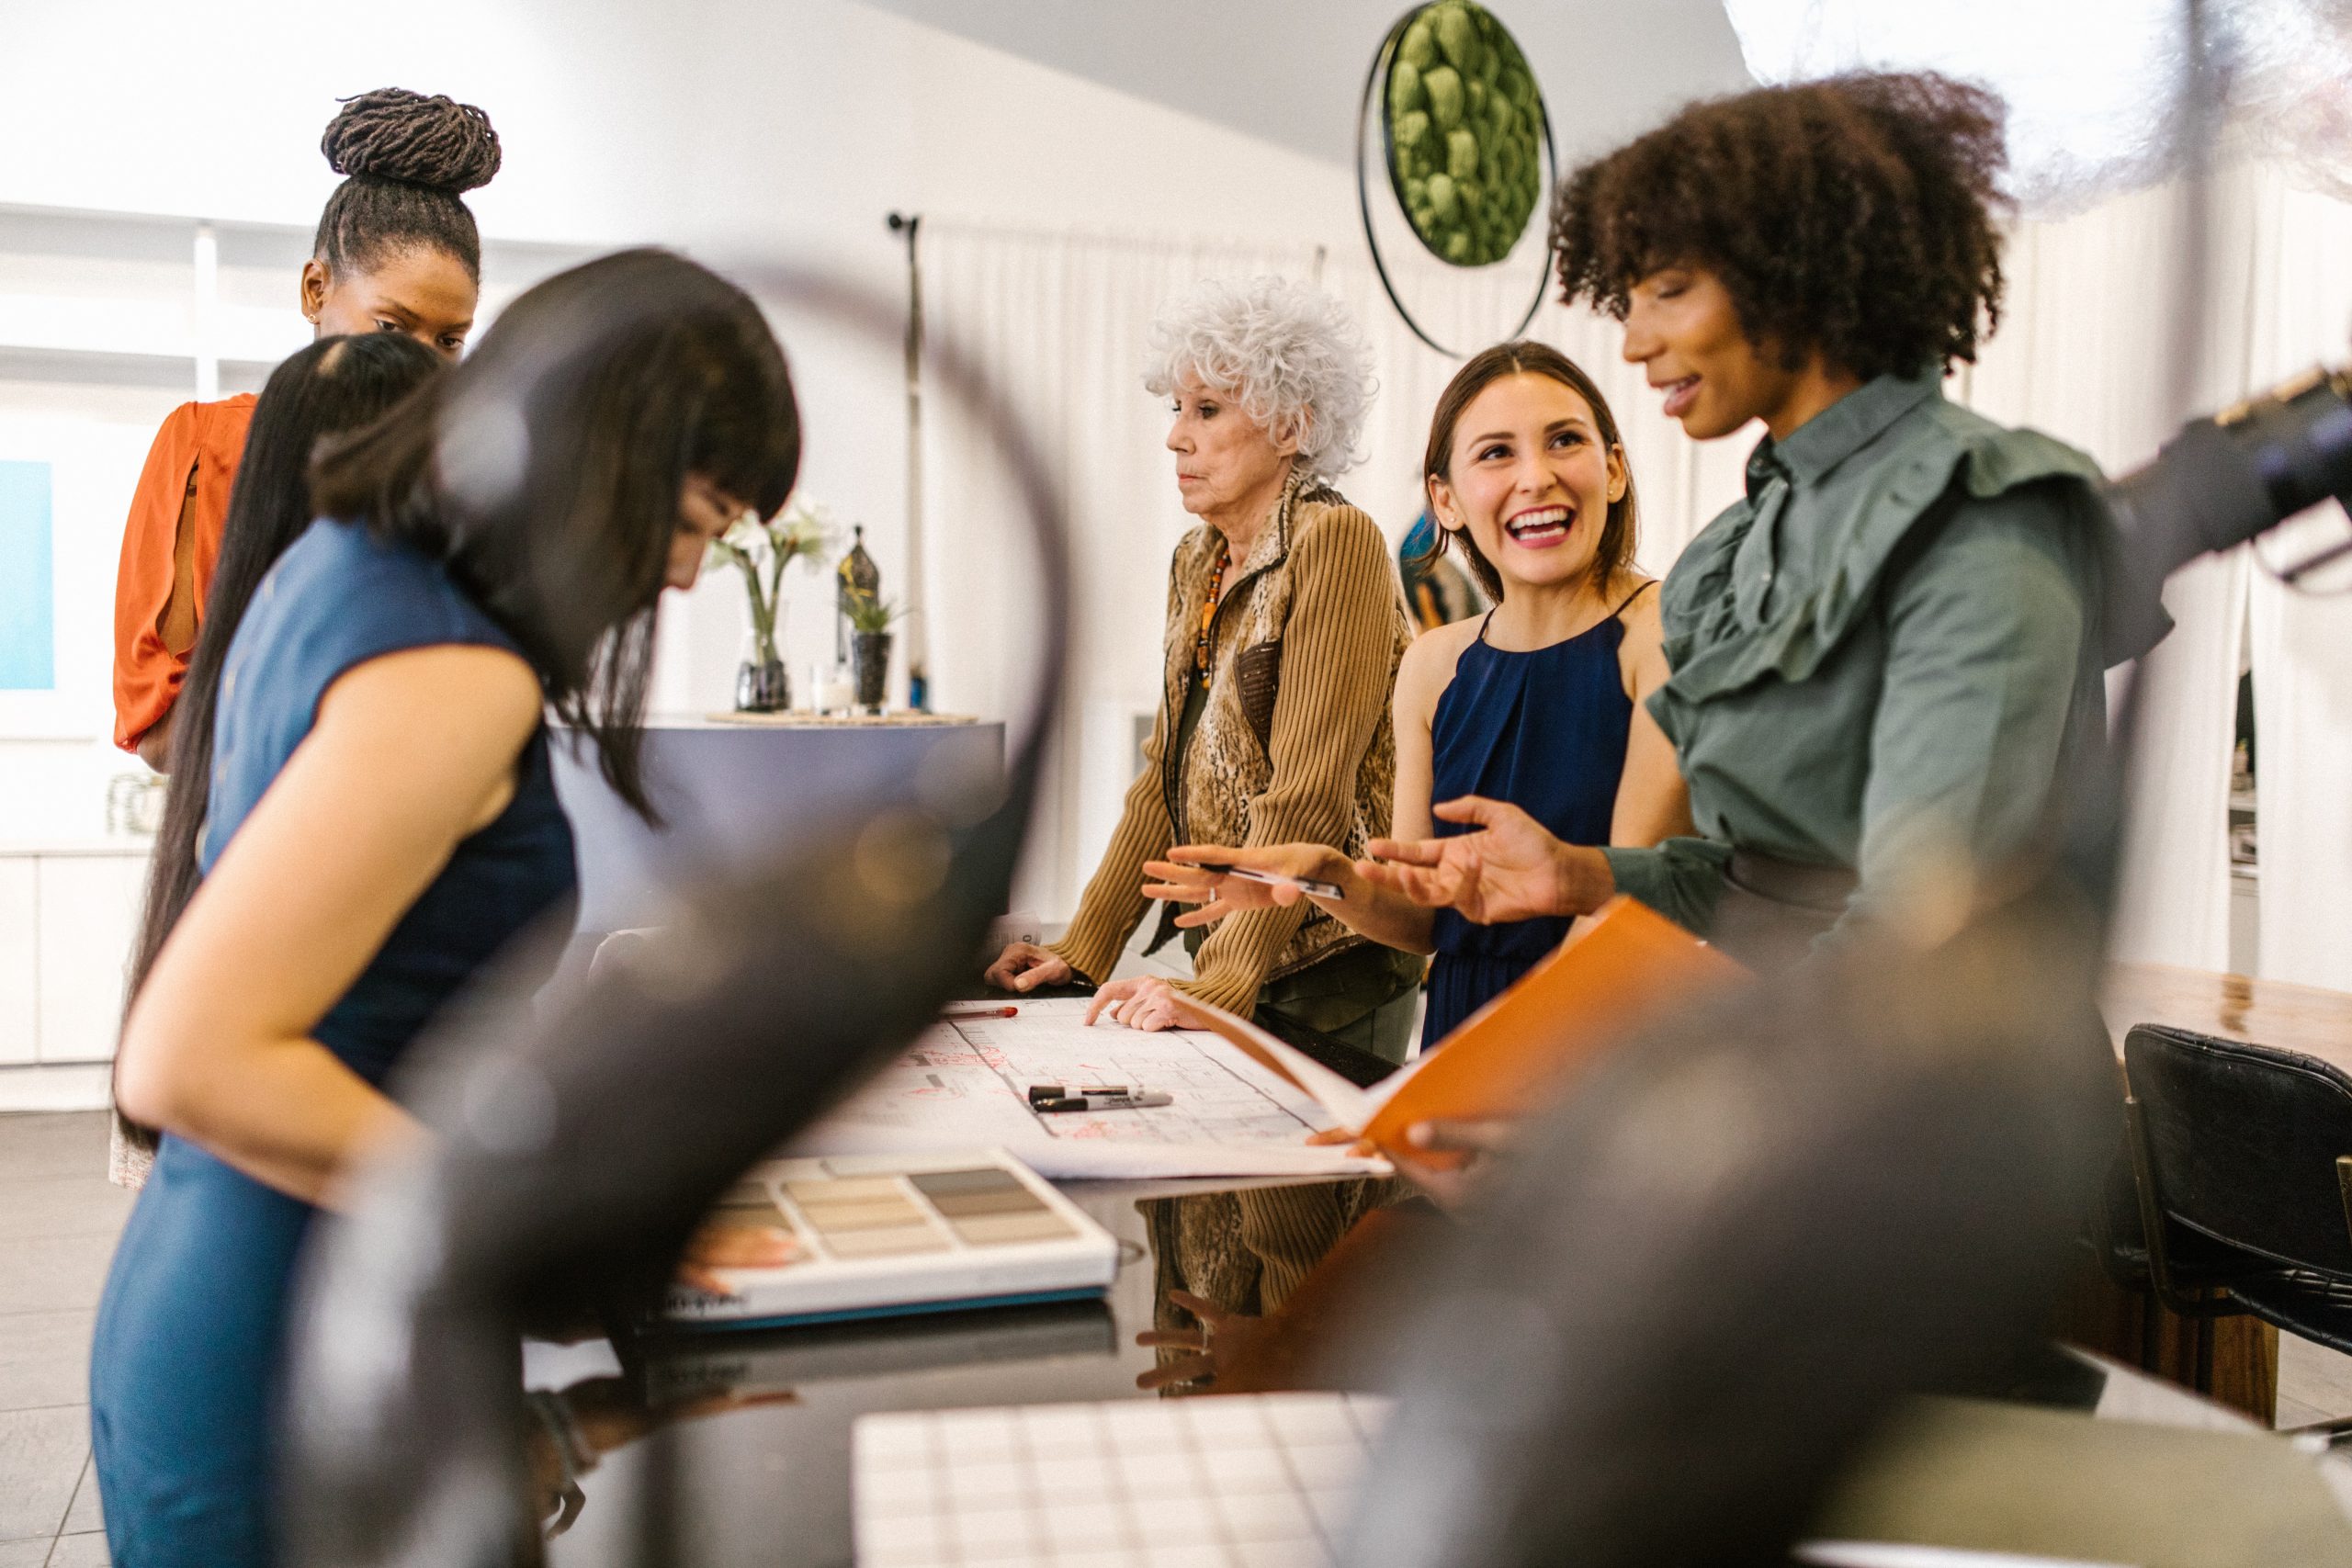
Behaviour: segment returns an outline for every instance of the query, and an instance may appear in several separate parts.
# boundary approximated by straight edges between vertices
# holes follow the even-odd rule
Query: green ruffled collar
[[[1662,598],[1667,655],[1674,672],[1660,694],[1668,705],[1702,702],[1772,675],[1792,682],[1806,679],[1839,645],[1871,603],[1894,553],[1956,483],[1973,497],[1988,498],[2029,483],[2064,479],[2081,485],[2086,517],[2095,523],[2105,515],[2090,491],[2102,478],[2089,457],[2036,431],[2007,429],[1943,398],[1937,378],[1882,377],[1849,395],[1781,442],[1761,444],[1749,463],[1750,495],[1717,518],[1688,547],[1667,580]],[[1733,564],[1767,484],[1794,480],[1788,504],[1806,511],[1806,529],[1827,536],[1816,558],[1830,564],[1808,592],[1781,596],[1754,629],[1740,624],[1734,602]],[[1849,486],[1831,511],[1807,491],[1889,435],[1894,436],[1862,484]]]

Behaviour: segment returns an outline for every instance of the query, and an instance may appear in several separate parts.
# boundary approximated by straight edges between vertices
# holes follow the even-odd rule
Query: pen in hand
[[[1192,868],[1215,874],[1227,875],[1269,886],[1292,887],[1314,896],[1335,899],[1344,899],[1346,891],[1340,885],[1329,881],[1238,866],[1228,863],[1202,862],[1191,862]]]

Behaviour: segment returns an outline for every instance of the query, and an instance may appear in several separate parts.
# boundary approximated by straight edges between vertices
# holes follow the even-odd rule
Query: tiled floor
[[[129,1212],[130,1196],[105,1180],[107,1131],[103,1114],[0,1116],[0,1568],[102,1568],[108,1561],[89,1457],[86,1359],[95,1310],[117,1234]]]
[[[89,1455],[85,1359],[95,1311],[114,1242],[130,1208],[130,1195],[105,1180],[107,1122],[99,1112],[65,1115],[0,1115],[0,1568],[104,1568],[108,1560]],[[2282,1335],[2278,1424],[2284,1427],[2352,1415],[2352,1359]],[[1128,973],[1171,972],[1149,961],[1120,966]]]

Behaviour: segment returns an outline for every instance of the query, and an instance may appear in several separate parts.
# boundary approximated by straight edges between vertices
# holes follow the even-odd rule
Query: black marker
[[[1034,1100],[1031,1108],[1038,1113],[1050,1113],[1164,1107],[1172,1104],[1172,1095],[1163,1091],[1136,1091],[1112,1095],[1080,1095]]]
[[[1057,1100],[1072,1095],[1123,1095],[1140,1091],[1140,1085],[1086,1085],[1073,1089],[1058,1083],[1030,1085],[1026,1091],[1027,1100],[1034,1105],[1045,1100]]]

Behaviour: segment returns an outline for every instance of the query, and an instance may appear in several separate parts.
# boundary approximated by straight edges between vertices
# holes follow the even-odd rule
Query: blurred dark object
[[[518,1506],[519,1323],[598,1307],[609,1321],[630,1321],[653,1307],[695,1224],[739,1173],[839,1098],[870,1065],[912,1040],[955,987],[1008,886],[1025,795],[952,848],[943,829],[901,807],[854,819],[761,875],[705,894],[619,969],[594,977],[573,1004],[504,1028],[494,1051],[479,1036],[447,1042],[411,1101],[439,1139],[405,1167],[374,1172],[345,1221],[322,1227],[296,1358],[290,1561],[302,1563],[488,1564],[513,1562],[531,1526]]]
[[[2186,1316],[2248,1314],[2336,1351],[2352,1351],[2352,1077],[2312,1057],[2162,1026],[2143,1025],[2132,1029],[2126,1045],[2132,1150],[2151,1286],[2168,1308]]]
[[[1600,1064],[1539,1134],[1513,1176],[1427,1267],[1432,1295],[1404,1350],[1398,1421],[1376,1464],[1346,1561],[1368,1565],[1780,1563],[1811,1522],[1821,1496],[1911,1391],[1992,1384],[2009,1373],[2046,1313],[2116,1131],[2113,1057],[2092,1005],[2100,920],[2055,879],[1937,944],[1857,949],[1680,1020]]]
[[[2342,505],[2352,493],[2352,373],[2316,368],[2210,418],[2190,423],[2146,466],[2110,485],[2107,495],[2123,544],[2109,625],[2111,656],[2127,659],[2147,651],[2170,626],[2158,598],[2165,577],[2202,554],[2229,549],[2333,497]],[[2290,582],[2352,551],[2351,541],[2333,547],[2281,572]]]

